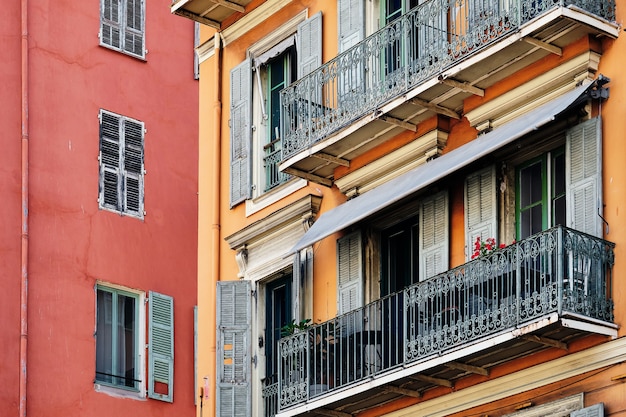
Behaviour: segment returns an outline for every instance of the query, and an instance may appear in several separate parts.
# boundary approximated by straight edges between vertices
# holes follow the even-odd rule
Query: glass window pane
[[[113,294],[99,289],[97,291],[97,318],[96,341],[96,380],[104,382],[112,382],[112,316],[112,300]]]
[[[135,387],[135,330],[136,326],[135,319],[135,299],[131,297],[123,295],[118,295],[118,313],[117,328],[118,332],[117,339],[118,343],[117,350],[117,366],[116,373],[120,378],[120,384],[130,387]]]

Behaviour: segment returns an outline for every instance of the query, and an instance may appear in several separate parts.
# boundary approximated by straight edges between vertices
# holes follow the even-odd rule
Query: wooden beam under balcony
[[[458,362],[447,362],[445,366],[452,369],[460,370],[468,372],[485,376],[489,376],[489,372],[486,368],[466,364]]]
[[[417,131],[417,125],[402,120],[397,118],[392,117],[388,115],[383,115],[379,117],[379,120],[383,121],[389,124],[397,126],[402,128],[408,130],[415,132]]]
[[[316,410],[316,413],[324,415],[331,417],[353,417],[353,414],[348,413],[340,411],[321,408]]]
[[[432,384],[450,388],[452,388],[454,384],[450,381],[442,378],[438,378],[425,375],[421,374],[417,374],[410,377],[412,379],[424,382],[432,383]]]
[[[409,103],[425,108],[436,113],[444,115],[458,120],[462,117],[456,112],[448,108],[432,103],[428,102],[428,101],[416,98],[414,98],[409,100]]]
[[[283,169],[285,173],[293,175],[311,181],[330,187],[334,184],[330,179],[306,172],[290,167]]]
[[[525,36],[522,40],[534,46],[536,46],[558,56],[562,56],[562,48],[556,46],[544,41],[542,41],[531,36]]]
[[[246,9],[242,6],[233,2],[226,0],[211,0],[215,3],[222,6],[237,12],[244,13]]]
[[[311,155],[311,156],[319,159],[337,164],[342,166],[349,167],[350,165],[350,161],[345,159],[333,156],[326,153],[321,152],[317,152],[317,153]]]
[[[386,391],[399,394],[410,397],[415,398],[421,398],[421,393],[418,391],[408,389],[395,386],[391,385],[388,385],[383,388]]]
[[[472,94],[482,97],[484,97],[485,91],[466,82],[462,82],[455,80],[451,78],[444,78],[440,76],[439,78],[439,82],[446,85],[453,87]]]
[[[526,340],[541,344],[552,347],[554,347],[565,350],[568,350],[568,346],[566,343],[553,339],[536,335],[525,335],[521,337]]]
[[[180,16],[196,21],[205,25],[219,30],[221,28],[221,24],[219,22],[212,20],[200,15],[196,14],[184,9],[178,9],[175,13]]]

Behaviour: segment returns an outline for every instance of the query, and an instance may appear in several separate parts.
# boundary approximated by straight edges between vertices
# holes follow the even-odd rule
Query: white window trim
[[[261,162],[264,157],[262,146],[267,121],[263,117],[263,110],[259,100],[261,93],[257,79],[257,74],[252,74],[251,78],[252,100],[252,161],[251,165],[252,173],[252,199],[246,199],[246,215],[249,216],[307,185],[306,180],[289,181],[276,187],[272,190],[265,192],[264,187],[265,170]],[[280,27],[251,46],[248,50],[248,56],[252,58],[262,55],[284,40],[296,34],[298,25],[308,18],[308,9],[304,9]]]
[[[136,352],[138,372],[137,376],[140,382],[138,384],[138,391],[124,389],[98,382],[94,382],[94,388],[96,392],[104,393],[113,397],[146,400],[147,396],[146,371],[145,366],[147,355],[145,351],[146,341],[146,299],[145,292],[115,284],[110,283],[98,280],[94,288],[94,335],[95,335],[97,330],[97,290],[98,286],[123,291],[137,295],[138,322],[137,325],[137,352]],[[94,337],[94,376],[95,374],[95,336]]]

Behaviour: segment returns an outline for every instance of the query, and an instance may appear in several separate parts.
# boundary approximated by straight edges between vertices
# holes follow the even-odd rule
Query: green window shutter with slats
[[[337,240],[337,261],[338,269],[337,273],[338,293],[338,314],[343,314],[355,309],[363,306],[363,272],[362,249],[362,239],[360,231],[356,231]]]
[[[251,100],[251,59],[247,59],[230,71],[230,77],[230,162],[231,166],[230,173],[230,206],[233,207],[237,204],[251,197],[251,110],[250,106]]]
[[[592,406],[587,407],[570,413],[570,417],[604,417],[604,403],[599,403]]]
[[[217,286],[216,300],[217,332],[216,364],[217,383],[216,408],[216,417],[251,417],[251,411],[251,311],[251,285],[249,281],[218,281]]]
[[[101,17],[100,40],[102,44],[110,46],[117,49],[121,48],[121,7],[120,0],[101,0]]]
[[[483,242],[488,238],[497,238],[496,176],[495,173],[495,167],[493,166],[475,173],[466,178],[465,187],[465,219],[466,247],[466,254],[467,260],[471,259],[474,251],[474,244],[479,236]]]
[[[148,397],[155,399],[169,402],[173,402],[174,366],[174,310],[172,297],[154,292],[149,292],[149,342],[148,361],[149,365],[148,384]]]
[[[317,14],[299,24],[297,30],[297,44],[298,66],[298,78],[302,78],[320,66],[322,62],[322,15],[320,11]]]
[[[419,266],[420,273],[419,278],[422,281],[448,269],[448,248],[449,232],[448,201],[447,192],[441,192],[433,196],[422,201],[420,205],[419,232],[420,261]]]
[[[338,17],[339,35],[338,39],[339,43],[339,51],[340,53],[348,49],[359,42],[364,38],[364,30],[365,26],[364,19],[364,0],[338,0]]]
[[[598,117],[584,122],[568,130],[566,138],[566,158],[569,163],[566,175],[567,223],[569,227],[602,238],[602,221],[600,216],[602,207],[601,158],[602,151],[601,138],[601,119]]]

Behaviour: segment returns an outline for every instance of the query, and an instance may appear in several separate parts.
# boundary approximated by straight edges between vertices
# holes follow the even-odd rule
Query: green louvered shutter
[[[140,57],[144,57],[144,0],[126,0],[125,20],[124,31],[124,50],[129,53]]]
[[[139,217],[143,217],[143,205],[144,201],[143,196],[144,144],[144,126],[142,122],[131,120],[126,118],[124,121],[124,146],[123,150],[124,172],[124,195],[123,210],[127,213],[135,215]]]
[[[110,46],[117,49],[121,49],[121,7],[120,0],[101,0],[101,15],[100,42],[105,45]]]
[[[570,417],[604,417],[604,403],[599,403],[592,406],[587,407],[570,413]]]
[[[421,202],[420,209],[420,216],[419,220],[420,226],[419,235],[420,259],[419,268],[420,272],[419,279],[422,281],[448,269],[448,251],[449,229],[448,206],[448,198],[446,192],[441,192]]]
[[[479,236],[483,242],[488,238],[497,238],[496,191],[496,182],[495,167],[493,166],[475,173],[466,178],[465,189],[465,223],[466,245],[466,254],[467,260],[471,259],[473,253],[476,240]]]
[[[297,35],[298,74],[298,78],[305,76],[320,66],[322,62],[322,14],[319,12],[310,18],[298,24]]]
[[[251,171],[251,110],[250,106],[251,100],[251,61],[247,59],[230,71],[230,110],[231,114],[230,127],[230,162],[231,166],[230,177],[230,206],[232,207],[250,197],[251,193],[250,179]]]
[[[148,396],[151,398],[169,402],[173,402],[174,366],[174,310],[172,297],[154,292],[149,292],[149,343],[148,360],[149,364],[148,385]]]
[[[100,110],[100,153],[99,158],[100,168],[99,191],[99,199],[100,207],[116,210],[120,210],[120,197],[122,193],[120,177],[120,162],[121,156],[120,152],[121,128],[122,121],[119,116]]]
[[[566,149],[566,157],[569,162],[566,177],[567,195],[567,223],[569,227],[602,238],[602,222],[600,217],[602,208],[601,157],[602,150],[601,139],[601,119],[598,117],[584,122],[574,127],[567,132]]]
[[[216,411],[217,417],[251,417],[251,340],[251,286],[249,281],[218,281],[217,286],[217,338],[216,361],[217,384]]]

